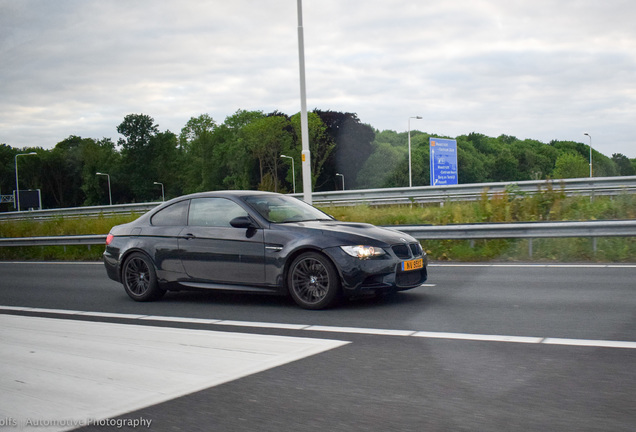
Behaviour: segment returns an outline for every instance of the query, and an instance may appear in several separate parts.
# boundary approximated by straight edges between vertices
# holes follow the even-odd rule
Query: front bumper
[[[381,257],[368,259],[360,259],[352,257],[338,247],[326,249],[324,252],[328,254],[334,262],[340,274],[344,293],[350,295],[355,295],[375,291],[402,291],[418,287],[427,280],[427,255],[410,257],[409,259],[423,258],[423,267],[419,270],[401,271],[401,264],[406,260],[389,253]]]

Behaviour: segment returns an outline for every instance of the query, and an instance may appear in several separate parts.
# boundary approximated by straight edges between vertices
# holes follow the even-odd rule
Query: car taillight
[[[112,241],[114,237],[113,235],[109,233],[107,236],[106,241],[106,246],[108,246]]]

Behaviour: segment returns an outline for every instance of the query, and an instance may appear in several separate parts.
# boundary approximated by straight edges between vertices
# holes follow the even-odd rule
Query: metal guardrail
[[[636,220],[618,220],[612,221],[556,222],[491,223],[479,224],[465,224],[434,226],[430,225],[406,225],[386,226],[409,234],[420,240],[447,239],[491,239],[524,238],[606,237],[636,236]],[[7,246],[39,246],[62,245],[95,245],[104,244],[107,235],[82,235],[80,236],[63,236],[16,238],[0,238],[0,247]]]
[[[532,181],[466,184],[446,186],[424,186],[412,187],[320,192],[311,193],[314,205],[323,206],[343,206],[359,204],[378,205],[424,203],[444,202],[450,200],[474,200],[480,198],[485,191],[489,196],[512,189],[522,193],[530,194],[546,189],[548,183],[544,180]],[[47,219],[58,217],[75,217],[116,214],[145,213],[160,204],[160,202],[144,203],[42,210],[24,212],[8,212],[0,213],[0,220]],[[556,180],[549,182],[555,190],[562,190],[568,195],[618,195],[622,193],[636,193],[636,176],[624,176],[622,177],[585,178]],[[301,199],[303,194],[292,194]]]
[[[0,247],[7,246],[61,246],[84,245],[104,245],[107,235],[75,235],[73,236],[51,236],[35,237],[13,238],[0,238]]]
[[[380,205],[443,202],[449,200],[472,200],[479,199],[484,192],[489,196],[509,190],[514,190],[521,193],[530,194],[536,193],[540,190],[546,190],[549,183],[554,190],[563,190],[566,195],[618,195],[622,193],[636,193],[636,176],[618,177],[582,178],[545,181],[547,180],[465,184],[445,186],[424,186],[408,188],[392,188],[325,192],[314,192],[312,196],[314,205],[353,205],[361,203],[372,205]],[[297,194],[295,196],[301,197],[303,195]]]
[[[636,220],[611,220],[613,221],[553,222],[494,223],[478,224],[459,224],[436,226],[408,225],[393,226],[389,227],[407,233],[420,240],[443,239],[495,239],[518,238],[556,238],[579,237],[621,237],[636,236]]]
[[[143,214],[162,203],[160,202],[153,202],[149,203],[141,203],[99,206],[94,206],[54,209],[0,213],[0,220],[48,219],[52,219],[58,217],[63,217],[67,218],[93,216],[105,215],[128,214],[138,213]]]

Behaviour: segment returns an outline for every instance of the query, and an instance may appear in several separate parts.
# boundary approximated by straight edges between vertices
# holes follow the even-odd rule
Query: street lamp
[[[342,189],[344,192],[345,188],[345,179],[343,174],[338,173],[334,174],[337,176],[341,176],[342,178]]]
[[[165,201],[164,187],[163,183],[158,182],[154,182],[153,184],[158,185],[160,185],[162,190],[162,201]]]
[[[412,116],[414,117],[409,117],[408,122],[408,152],[409,174],[409,187],[412,187],[412,172],[411,153],[411,145],[410,124],[410,119],[422,119],[422,117],[420,116]]]
[[[28,153],[22,154],[17,154],[15,157],[15,166],[16,188],[16,209],[19,213],[20,209],[20,197],[19,190],[18,171],[18,167],[17,160],[18,156],[38,155],[37,154],[36,152],[32,152]]]
[[[297,0],[298,26],[299,69],[300,81],[300,89],[301,109],[300,113],[301,125],[301,141],[302,145],[301,160],[301,168],[303,184],[303,199],[307,204],[312,204],[312,187],[311,164],[311,153],[309,143],[309,135],[308,118],[306,98],[305,69],[304,42],[304,33],[302,17],[302,0]]]
[[[588,133],[584,133],[584,135],[589,137],[590,145],[589,143],[590,151],[589,159],[590,173],[590,177],[594,176],[593,175],[592,154],[592,138],[590,134]]]
[[[293,192],[295,195],[296,191],[295,176],[294,162],[294,158],[290,156],[282,155],[281,153],[281,158],[287,158],[291,159],[292,164],[292,168],[293,186]]]
[[[111,187],[110,178],[109,174],[98,172],[96,172],[96,176],[97,175],[107,176],[108,181],[109,199],[110,204],[112,207],[112,200]]]

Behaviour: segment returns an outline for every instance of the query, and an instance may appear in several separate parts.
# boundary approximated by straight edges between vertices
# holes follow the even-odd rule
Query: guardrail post
[[[529,258],[532,258],[533,254],[533,240],[534,239],[530,238],[528,240],[528,252]]]
[[[592,241],[593,255],[596,256],[597,252],[597,239],[596,237],[592,237]]]

